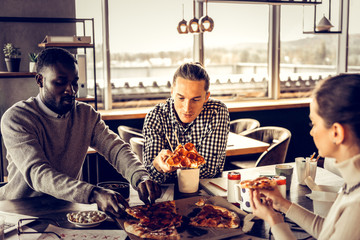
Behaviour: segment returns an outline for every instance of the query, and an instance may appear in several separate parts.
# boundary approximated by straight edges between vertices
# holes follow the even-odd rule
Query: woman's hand
[[[250,204],[254,215],[264,220],[269,223],[271,227],[276,224],[284,221],[283,216],[279,213],[274,211],[273,206],[272,208],[273,203],[271,199],[266,199],[262,200],[260,197],[261,194],[260,194],[259,190],[251,190],[249,191],[250,197]]]
[[[277,187],[271,190],[259,189],[260,194],[265,195],[266,199],[266,201],[269,200],[271,200],[272,204],[272,206],[274,209],[283,213],[286,213],[290,207],[292,203],[283,197],[280,192],[278,188]]]

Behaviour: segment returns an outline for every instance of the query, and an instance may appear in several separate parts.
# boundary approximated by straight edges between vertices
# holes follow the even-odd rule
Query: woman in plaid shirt
[[[178,68],[174,74],[171,92],[171,97],[164,103],[156,105],[146,116],[143,129],[143,133],[145,137],[144,156],[144,165],[151,175],[153,179],[160,183],[169,182],[173,182],[176,178],[176,168],[169,166],[165,161],[172,153],[169,149],[175,149],[178,144],[176,134],[181,145],[190,142],[194,144],[197,150],[205,159],[206,163],[200,167],[200,178],[212,178],[221,174],[223,170],[226,156],[226,149],[230,123],[230,119],[228,110],[225,104],[215,99],[211,99],[209,89],[210,79],[204,68],[198,63],[185,63]],[[167,137],[168,137],[172,146],[170,147]]]

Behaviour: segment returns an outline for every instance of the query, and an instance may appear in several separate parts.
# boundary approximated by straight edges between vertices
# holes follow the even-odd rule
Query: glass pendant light
[[[188,33],[188,29],[187,22],[184,18],[184,3],[182,6],[183,10],[182,8],[183,12],[182,11],[183,16],[183,20],[180,21],[178,25],[177,30],[179,34],[186,34]]]
[[[212,18],[208,16],[208,2],[207,0],[205,1],[206,7],[206,15],[204,16],[200,19],[200,28],[202,32],[211,32],[213,30],[214,26],[214,22]]]
[[[200,33],[199,22],[199,21],[195,16],[195,0],[193,2],[193,12],[194,18],[189,21],[188,27],[190,32],[193,33]]]

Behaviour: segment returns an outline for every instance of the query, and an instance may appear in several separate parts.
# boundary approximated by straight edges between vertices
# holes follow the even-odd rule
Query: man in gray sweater
[[[146,203],[155,201],[161,194],[160,186],[150,179],[149,175],[143,165],[130,148],[118,135],[111,131],[101,118],[100,114],[89,105],[75,100],[78,89],[78,69],[76,60],[68,51],[58,48],[50,48],[42,51],[38,56],[36,81],[39,87],[39,93],[37,97],[32,97],[25,101],[21,101],[15,104],[5,112],[1,120],[1,130],[5,146],[7,150],[8,170],[8,182],[5,186],[0,188],[0,200],[40,196],[45,194],[73,202],[86,203],[96,203],[101,210],[106,211],[118,216],[128,204],[121,195],[113,191],[100,188],[80,180],[81,169],[89,146],[97,150],[121,175],[125,177],[138,192],[140,199]]]

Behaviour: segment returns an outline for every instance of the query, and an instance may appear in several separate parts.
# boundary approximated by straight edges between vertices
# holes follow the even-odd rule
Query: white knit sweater
[[[360,239],[360,229],[359,225],[360,215],[360,155],[357,155],[348,160],[335,165],[339,170],[345,181],[348,190],[354,187],[354,190],[347,194],[344,194],[342,190],[338,196],[325,219],[295,204],[292,204],[285,216],[295,222],[310,234],[319,240]],[[295,239],[287,224],[282,223],[273,226],[272,231],[276,240]]]

